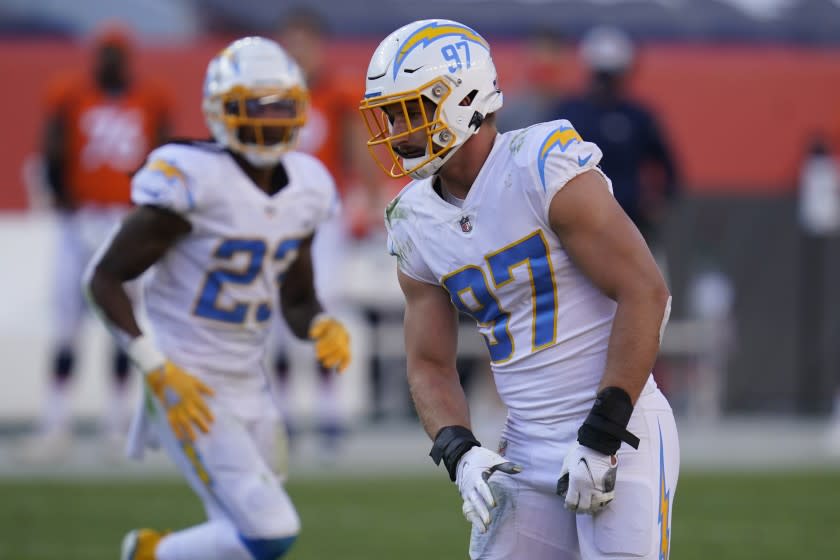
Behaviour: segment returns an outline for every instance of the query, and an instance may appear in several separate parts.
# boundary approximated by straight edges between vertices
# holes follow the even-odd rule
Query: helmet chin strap
[[[427,178],[435,174],[454,154],[459,149],[469,140],[469,136],[461,143],[453,147],[445,154],[441,157],[434,158],[418,169],[410,173],[409,176],[418,180]],[[470,137],[477,133],[483,122],[484,118],[480,113],[475,112],[469,126],[468,132]],[[417,158],[403,158],[403,162],[404,168],[409,169],[427,157],[425,155]]]
[[[441,158],[436,158],[431,160],[421,167],[409,173],[409,176],[415,179],[419,180],[427,178],[431,176],[439,169],[442,164],[436,162]],[[425,155],[417,158],[403,158],[403,164],[404,168],[409,169],[418,164],[425,159]]]

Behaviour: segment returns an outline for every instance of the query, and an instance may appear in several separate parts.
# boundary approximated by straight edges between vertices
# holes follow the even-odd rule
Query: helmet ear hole
[[[470,106],[477,95],[479,91],[474,89],[463,98],[459,103],[460,106]]]

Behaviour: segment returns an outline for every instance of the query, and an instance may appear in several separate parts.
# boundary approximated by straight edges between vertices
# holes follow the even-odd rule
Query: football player
[[[332,177],[316,158],[291,150],[306,119],[307,91],[298,65],[273,41],[253,36],[235,41],[210,61],[205,78],[203,110],[215,142],[170,143],[152,152],[132,181],[132,199],[137,205],[92,267],[88,284],[90,297],[145,380],[145,401],[135,418],[129,449],[136,455],[148,444],[160,443],[205,504],[208,522],[166,535],[147,529],[131,531],[123,541],[122,560],[274,560],[286,554],[300,528],[298,514],[271,467],[276,422],[264,362],[267,336],[279,299],[283,316],[294,335],[314,341],[317,357],[324,366],[342,371],[349,363],[349,335],[341,323],[323,312],[312,283],[311,245],[315,229],[331,215],[336,195]],[[151,332],[140,331],[122,285],[152,267],[144,296]]]
[[[97,34],[93,54],[93,70],[59,77],[51,83],[47,103],[48,118],[43,145],[47,180],[58,215],[59,230],[53,291],[53,300],[56,315],[51,378],[39,433],[23,447],[22,458],[33,461],[44,461],[59,458],[70,448],[69,390],[77,359],[76,349],[85,306],[81,283],[83,271],[95,252],[130,207],[129,174],[139,167],[150,150],[164,141],[169,129],[170,99],[164,90],[135,72],[131,41],[127,29],[110,23]],[[110,441],[122,443],[128,424],[128,361],[123,351],[115,350],[113,360],[110,406],[103,421]]]
[[[600,148],[582,139],[567,119],[541,123],[499,135],[494,115],[503,105],[488,42],[472,28],[449,20],[424,20],[408,24],[386,37],[371,57],[361,109],[371,133],[369,148],[388,175],[414,178],[386,210],[390,252],[397,257],[399,281],[406,298],[405,325],[409,386],[422,422],[433,443],[430,455],[437,464],[442,461],[463,498],[463,512],[473,526],[469,555],[475,559],[527,558],[533,560],[632,558],[659,560],[668,557],[671,515],[679,462],[677,431],[670,406],[650,375],[670,306],[670,294],[641,235],[613,198],[610,181],[599,168]],[[472,315],[486,340],[497,389],[509,412],[498,452],[481,445],[471,431],[468,409],[455,367],[458,311]]]

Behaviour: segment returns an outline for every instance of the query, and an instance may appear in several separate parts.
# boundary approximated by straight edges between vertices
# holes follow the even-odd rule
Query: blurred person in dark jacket
[[[583,94],[563,100],[556,108],[553,118],[567,118],[585,140],[597,144],[603,152],[601,168],[612,179],[615,198],[643,234],[653,249],[656,245],[658,230],[664,218],[668,202],[676,196],[678,187],[678,172],[668,144],[655,115],[641,103],[629,97],[625,90],[625,84],[635,65],[635,47],[629,36],[622,30],[612,27],[596,27],[586,33],[580,42],[579,55],[588,73],[588,88]]]

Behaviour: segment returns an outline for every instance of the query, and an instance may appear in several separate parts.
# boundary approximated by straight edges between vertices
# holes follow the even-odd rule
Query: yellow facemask
[[[454,146],[455,136],[441,119],[440,112],[441,103],[451,94],[451,88],[444,80],[436,79],[416,89],[385,96],[369,97],[362,100],[359,108],[370,136],[367,145],[372,156],[381,169],[392,178],[405,177],[435,159],[443,156]],[[425,132],[425,154],[421,157],[411,159],[411,163],[407,167],[406,160],[394,150],[395,143],[422,130]],[[398,119],[404,124],[403,128],[395,132],[394,124]],[[436,105],[433,112],[429,110],[430,100]]]

